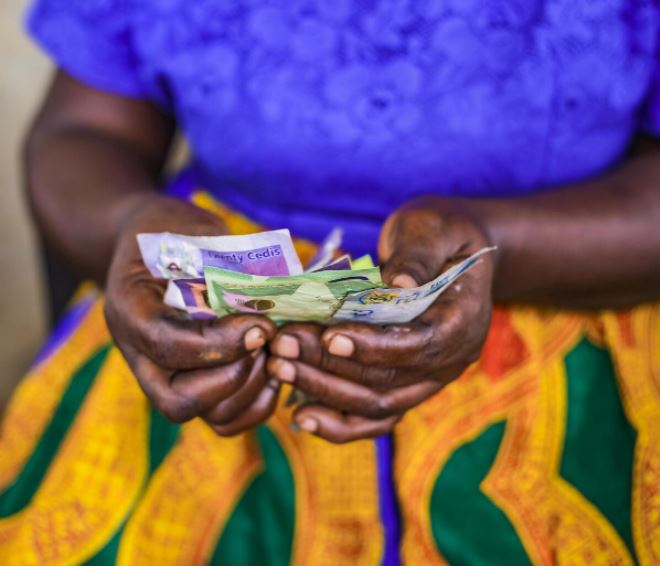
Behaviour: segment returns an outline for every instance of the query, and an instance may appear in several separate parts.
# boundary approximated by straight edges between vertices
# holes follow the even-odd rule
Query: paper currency
[[[294,321],[328,321],[339,308],[343,300],[348,294],[381,287],[380,270],[376,268],[361,270],[340,270],[318,271],[295,276],[281,277],[265,277],[242,274],[212,267],[205,267],[204,271],[208,292],[209,305],[219,317],[230,313],[245,313],[260,314],[268,316],[277,322]]]
[[[373,289],[346,296],[340,307],[333,315],[332,322],[356,321],[378,324],[389,324],[409,322],[424,312],[437,298],[444,291],[458,278],[480,261],[481,256],[496,249],[493,247],[482,249],[463,261],[449,269],[433,280],[417,288],[407,289],[394,288],[388,289]]]
[[[310,272],[316,271],[326,266],[333,261],[333,259],[337,251],[340,247],[343,239],[343,231],[340,227],[335,227],[320,244],[315,254],[310,261],[305,271]]]
[[[367,269],[375,267],[375,265],[370,255],[365,255],[351,261],[351,269]]]
[[[374,268],[375,266],[372,259],[369,255],[362,256],[356,259],[352,259],[351,256],[346,254],[334,260],[330,263],[313,271],[342,270],[360,270]],[[309,273],[309,270],[305,271]]]
[[[165,304],[181,310],[187,311],[191,318],[202,319],[215,318],[216,316],[209,303],[206,282],[203,278],[169,280],[164,298]],[[352,263],[349,255],[345,255],[338,258],[331,263],[316,271],[347,271],[353,269],[367,269],[375,267],[369,256],[364,256]]]
[[[333,270],[349,270],[353,268],[350,256],[348,255],[343,255],[330,263],[324,266],[318,268],[314,270],[306,270],[306,272],[313,272]]]
[[[479,261],[483,254],[490,252],[495,248],[485,248],[446,271],[432,281],[413,289],[388,289],[381,280],[379,270],[368,255],[354,260],[346,255],[334,259],[341,240],[341,230],[334,230],[324,241],[320,250],[304,272],[287,229],[242,236],[194,237],[167,233],[138,235],[138,241],[146,266],[155,277],[170,279],[164,298],[166,304],[185,311],[193,318],[212,318],[232,313],[250,313],[266,315],[279,323],[290,321],[313,321],[330,324],[346,321],[358,321],[377,324],[406,323],[423,313],[447,287]]]
[[[208,303],[207,288],[205,279],[201,278],[194,279],[175,279],[168,281],[168,285],[164,297],[164,301],[167,305],[187,312],[191,318],[198,319],[210,319],[218,317]]]
[[[170,279],[191,279],[203,277],[204,266],[212,266],[244,273],[259,275],[299,275],[303,270],[288,230],[277,230],[248,235],[206,237],[188,236],[169,233],[139,234],[137,239],[146,266],[154,277]]]

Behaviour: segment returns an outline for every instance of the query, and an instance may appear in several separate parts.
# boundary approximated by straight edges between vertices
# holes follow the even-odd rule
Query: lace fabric
[[[594,175],[616,162],[637,130],[660,123],[656,87],[657,8],[650,2],[627,0],[242,0],[37,0],[30,17],[30,30],[63,68],[92,86],[130,96],[153,98],[174,114],[189,140],[205,183],[229,203],[270,225],[288,225],[303,236],[317,238],[332,224],[344,225],[356,251],[372,250],[380,221],[405,200],[419,194],[507,196],[528,193]]]

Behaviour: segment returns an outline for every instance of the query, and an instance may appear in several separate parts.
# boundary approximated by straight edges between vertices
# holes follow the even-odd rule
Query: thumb
[[[430,216],[427,211],[416,210],[397,212],[388,218],[383,227],[379,241],[379,257],[382,263],[381,273],[384,282],[392,287],[413,288],[422,285],[436,277],[441,272],[446,260],[446,255],[440,242],[441,234],[438,224],[438,219],[436,215]]]
[[[436,274],[429,270],[428,261],[421,255],[412,251],[407,251],[403,248],[397,248],[389,260],[384,263],[381,270],[383,280],[389,287],[408,288],[412,288],[420,286],[434,278]]]

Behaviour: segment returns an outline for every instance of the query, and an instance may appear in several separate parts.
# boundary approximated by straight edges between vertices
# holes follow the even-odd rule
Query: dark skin
[[[164,282],[153,279],[142,262],[135,236],[141,232],[167,231],[200,235],[227,234],[226,226],[215,216],[189,204],[159,195],[159,179],[174,132],[173,122],[150,103],[100,93],[60,73],[56,77],[28,137],[25,150],[26,177],[33,211],[45,239],[83,275],[95,279],[106,291],[105,313],[109,330],[148,397],[168,419],[180,423],[200,416],[220,435],[233,435],[248,429],[270,417],[276,405],[280,382],[266,375],[264,344],[275,337],[275,325],[266,317],[234,316],[208,322],[185,320],[178,311],[163,304]]]
[[[386,283],[407,288],[425,282],[484,245],[497,244],[498,249],[457,282],[424,314],[409,324],[381,326],[348,323],[326,328],[313,324],[289,324],[277,330],[269,320],[258,316],[233,316],[214,321],[189,321],[162,303],[163,283],[153,279],[142,264],[135,240],[138,232],[165,231],[210,235],[225,234],[227,229],[213,216],[192,206],[158,195],[159,179],[175,127],[154,105],[94,91],[59,72],[29,135],[25,158],[29,192],[36,219],[47,240],[79,271],[105,285],[107,325],[146,394],[167,417],[178,422],[201,416],[221,435],[237,434],[267,419],[275,408],[279,381],[292,383],[319,401],[296,409],[294,420],[304,429],[337,444],[388,433],[401,417],[461,374],[479,355],[488,330],[492,303],[521,303],[575,309],[624,308],[660,298],[660,148],[651,143],[628,158],[615,170],[591,181],[533,196],[504,199],[463,199],[428,196],[409,202],[391,216],[383,227],[378,249]]]

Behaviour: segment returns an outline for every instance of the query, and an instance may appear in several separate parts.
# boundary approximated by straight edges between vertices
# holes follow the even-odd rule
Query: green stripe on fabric
[[[151,405],[150,424],[149,449],[149,462],[150,468],[149,473],[150,477],[160,465],[178,440],[180,433],[181,426],[167,420]]]
[[[608,352],[583,339],[566,358],[568,412],[564,450],[560,467],[561,476],[581,492],[610,522],[624,541],[634,557],[634,549],[631,525],[631,498],[636,432],[626,417],[619,397],[613,364]]]
[[[110,349],[110,344],[101,348],[80,367],[71,379],[51,420],[30,457],[15,482],[0,495],[0,518],[5,518],[19,512],[29,504],[40,485],[50,465],[54,459],[86,396],[91,388],[100,369]]]
[[[179,437],[180,431],[180,425],[169,422],[151,405],[149,441],[148,449],[149,453],[149,470],[145,485],[145,489],[157,469],[174,446]],[[130,514],[106,545],[93,557],[84,563],[84,566],[111,566],[115,565],[124,530]]]
[[[506,516],[480,489],[480,485],[492,467],[505,430],[505,422],[500,422],[492,425],[474,440],[458,448],[451,456],[438,477],[432,491],[430,509],[432,532],[438,548],[447,561],[453,565],[463,564],[496,566],[501,565],[505,566],[531,564],[529,559],[513,527]]]
[[[123,535],[125,524],[124,522],[121,527],[115,533],[108,543],[94,556],[90,559],[82,564],[85,566],[113,566],[116,564],[116,560],[118,553],[122,535]]]
[[[227,523],[212,556],[210,564],[214,566],[285,566],[290,563],[295,519],[295,501],[293,476],[286,457],[275,436],[267,427],[263,426],[256,432],[265,468],[253,481],[244,494]]]

